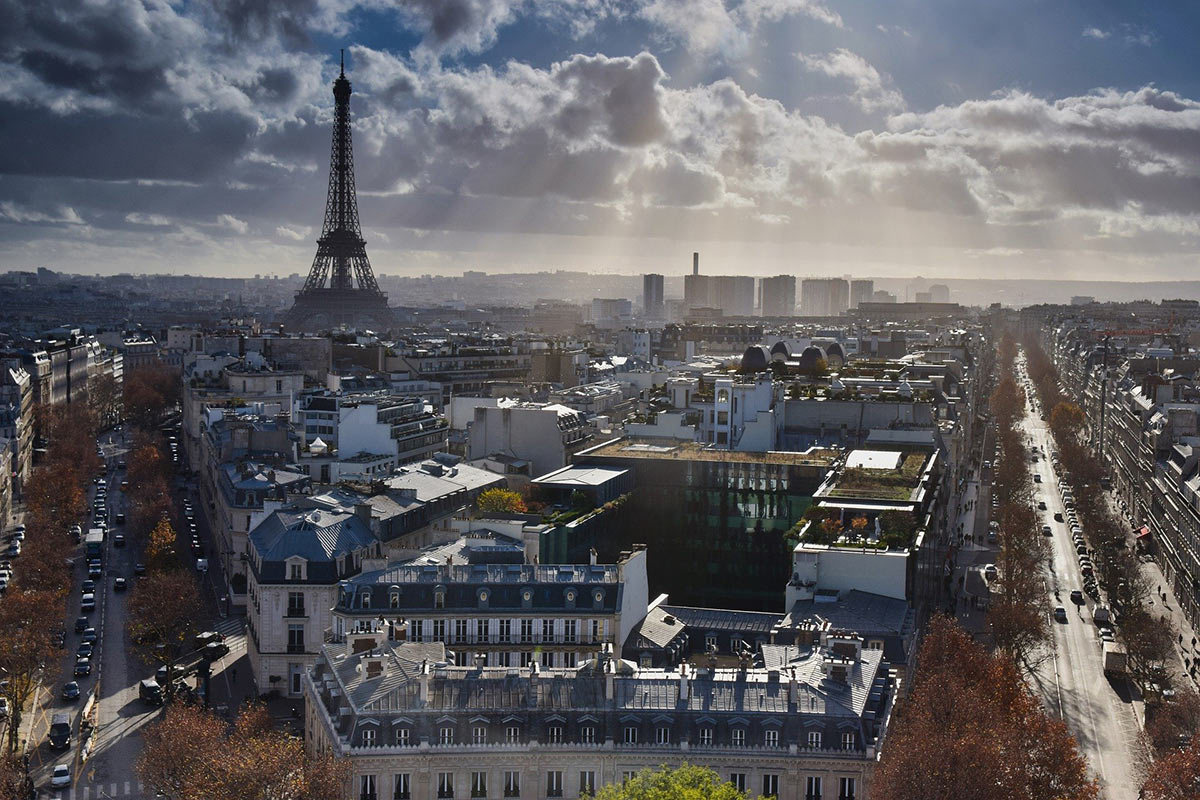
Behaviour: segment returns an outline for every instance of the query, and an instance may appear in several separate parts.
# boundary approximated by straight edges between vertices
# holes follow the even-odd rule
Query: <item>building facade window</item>
[[[522,619],[520,622],[520,643],[532,643],[533,639],[533,619]]]
[[[822,738],[822,734],[818,731],[809,731],[807,737],[807,747],[817,749],[821,748]]]
[[[446,745],[454,744],[454,728],[451,726],[442,726],[439,730],[439,744]]]
[[[454,793],[453,772],[439,772],[438,777],[438,798],[443,800],[454,797]]]
[[[366,728],[362,730],[361,738],[362,746],[367,747],[371,747],[375,746],[376,740],[376,731],[372,728]]]
[[[769,729],[764,732],[764,745],[768,747],[778,747],[779,739],[779,732],[773,729]]]
[[[853,732],[843,732],[841,736],[841,745],[843,750],[851,750],[855,749],[856,741],[856,734]]]
[[[487,730],[486,726],[477,725],[473,727],[472,738],[472,743],[478,745],[487,743]]]
[[[566,668],[575,668],[577,665],[577,656],[575,652],[567,652],[563,654],[563,666]]]
[[[520,653],[520,667],[527,668],[533,663],[533,653],[528,651],[524,651]]]
[[[547,797],[563,797],[563,771],[551,770],[547,772]]]
[[[561,744],[563,740],[563,727],[556,725],[548,726],[546,737],[547,743],[552,744]]]
[[[543,650],[541,653],[541,665],[545,668],[550,668],[554,667],[554,652],[549,650]]]
[[[703,746],[711,746],[713,742],[713,728],[709,727],[702,727],[699,732],[699,743]]]
[[[580,728],[579,735],[580,743],[585,744],[595,744],[595,726],[587,725]]]
[[[410,729],[403,727],[396,730],[396,744],[400,746],[408,746],[410,743]]]
[[[433,641],[438,642],[446,642],[446,621],[443,619],[435,619],[433,622]]]
[[[733,746],[744,746],[746,741],[746,731],[741,728],[734,728],[731,732],[731,739]]]
[[[741,792],[745,792],[746,788],[746,773],[736,772],[730,774],[729,783],[733,784],[736,789]]]
[[[464,619],[456,619],[454,622],[454,643],[463,643],[467,641],[468,635],[468,620]]]
[[[411,800],[411,774],[407,773],[394,774],[393,783],[393,793],[392,800]]]
[[[579,787],[580,793],[595,794],[595,771],[580,771],[580,783]]]
[[[304,616],[305,611],[304,594],[301,592],[288,592],[287,616]]]
[[[554,642],[554,621],[551,619],[542,619],[542,625],[541,642]]]
[[[519,726],[508,726],[506,729],[506,744],[516,744],[521,742],[521,730]]]
[[[779,776],[776,774],[764,774],[762,777],[762,796],[766,798],[778,797]]]
[[[822,800],[822,778],[819,776],[808,776],[806,779],[806,791],[804,800]]]
[[[576,631],[577,627],[576,620],[565,620],[564,624],[563,643],[576,643]]]
[[[304,638],[304,624],[289,624],[288,629],[288,653],[302,653],[305,651]]]
[[[627,744],[635,744],[638,740],[638,730],[636,726],[624,726],[624,736],[623,741]]]
[[[471,798],[487,798],[487,773],[482,771],[473,771],[471,782]]]
[[[656,735],[655,739],[657,744],[669,744],[671,740],[671,731],[669,727],[665,726],[658,726],[656,729]]]
[[[505,798],[518,798],[520,795],[520,772],[515,770],[504,771],[504,788],[503,790]]]
[[[360,779],[360,791],[359,800],[378,800],[376,789],[376,775],[362,775]]]
[[[299,581],[303,580],[303,565],[299,564],[291,564],[289,567],[289,579],[295,581]]]
[[[498,641],[501,643],[507,643],[511,641],[511,633],[512,621],[509,619],[501,619],[499,622]]]
[[[847,777],[839,778],[839,793],[838,800],[856,800],[856,782],[854,778]]]

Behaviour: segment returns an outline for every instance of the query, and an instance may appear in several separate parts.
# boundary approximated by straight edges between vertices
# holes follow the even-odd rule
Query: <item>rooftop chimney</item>
[[[423,660],[421,666],[418,678],[418,701],[423,704],[428,703],[430,683],[430,669],[428,660]]]
[[[699,275],[699,253],[694,251],[693,256],[693,275]]]
[[[680,665],[679,680],[679,696],[682,701],[688,701],[689,697],[689,679],[688,664],[685,662]]]
[[[365,659],[365,678],[370,679],[375,678],[381,675],[383,671],[383,658],[379,656],[370,656]]]

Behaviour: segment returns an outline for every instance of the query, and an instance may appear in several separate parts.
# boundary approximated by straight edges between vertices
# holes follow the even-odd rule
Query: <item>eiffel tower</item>
[[[379,289],[366,253],[359,220],[353,165],[349,104],[351,85],[344,72],[344,50],[340,74],[333,84],[335,112],[328,193],[323,227],[316,254],[304,286],[296,295],[294,304],[284,317],[285,329],[308,331],[326,330],[344,324],[351,327],[369,327],[385,331],[393,327],[396,321],[387,304],[386,294]]]

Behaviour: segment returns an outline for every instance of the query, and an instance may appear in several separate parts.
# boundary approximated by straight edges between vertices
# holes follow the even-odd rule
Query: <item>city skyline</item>
[[[1191,273],[1200,239],[1195,184],[1200,162],[1200,84],[1184,37],[1197,13],[1181,4],[1153,13],[1112,4],[1068,3],[1047,14],[1035,3],[967,9],[948,3],[897,3],[882,11],[805,1],[652,0],[628,4],[478,0],[447,5],[411,2],[390,11],[371,3],[172,6],[165,3],[15,7],[10,16],[0,189],[0,262],[10,269],[48,268],[69,272],[160,272],[233,276],[304,273],[317,235],[328,160],[329,90],[344,46],[351,81],[364,235],[380,274],[534,271],[548,269],[682,276],[700,249],[707,274],[885,277],[1054,277],[1060,279],[1183,279]]]

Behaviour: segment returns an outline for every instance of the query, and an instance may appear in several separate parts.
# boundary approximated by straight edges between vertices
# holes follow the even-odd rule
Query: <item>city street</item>
[[[1024,421],[1024,429],[1032,444],[1047,455],[1030,468],[1042,476],[1042,483],[1035,483],[1034,502],[1045,501],[1047,509],[1039,513],[1043,524],[1051,525],[1052,572],[1048,577],[1051,606],[1063,605],[1067,611],[1066,622],[1052,621],[1054,648],[1053,656],[1040,664],[1033,677],[1045,706],[1066,722],[1108,800],[1133,800],[1137,798],[1139,781],[1133,770],[1133,754],[1139,729],[1137,714],[1126,681],[1111,682],[1103,673],[1102,646],[1097,627],[1092,621],[1091,611],[1095,604],[1085,595],[1086,604],[1078,607],[1070,601],[1070,591],[1083,588],[1083,579],[1067,522],[1054,521],[1055,512],[1066,515],[1059,490],[1059,479],[1048,457],[1054,446],[1046,423],[1031,409]]]

